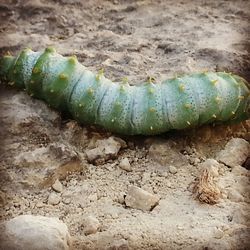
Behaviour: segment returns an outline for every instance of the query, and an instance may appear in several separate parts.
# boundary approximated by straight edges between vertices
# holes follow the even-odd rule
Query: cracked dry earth
[[[249,160],[250,120],[236,125],[205,126],[187,131],[173,131],[154,137],[123,137],[90,127],[79,126],[76,122],[63,117],[40,101],[32,99],[25,93],[1,86],[0,95],[1,144],[0,189],[1,222],[7,221],[20,215],[36,215],[58,218],[67,225],[71,240],[71,249],[249,249],[250,223]],[[59,53],[66,55],[76,54],[80,62],[94,71],[104,68],[106,77],[119,81],[126,75],[132,84],[138,84],[148,76],[154,76],[157,82],[179,73],[207,70],[232,71],[250,80],[249,33],[250,1],[179,1],[129,1],[115,0],[111,1],[49,0],[22,1],[18,0],[1,0],[0,5],[0,50],[3,55],[8,51],[15,53],[27,46],[37,51],[49,45],[55,46]],[[67,245],[57,249],[69,249]]]

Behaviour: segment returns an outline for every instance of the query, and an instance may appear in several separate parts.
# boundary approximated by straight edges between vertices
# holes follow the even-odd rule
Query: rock
[[[233,167],[238,165],[242,165],[250,154],[250,145],[246,140],[239,138],[233,138],[226,144],[225,149],[219,152],[216,159],[220,162],[221,162],[228,166]]]
[[[244,201],[244,197],[236,190],[234,189],[230,189],[228,193],[228,199],[234,202],[242,202]]]
[[[60,181],[57,179],[52,186],[53,190],[60,193],[61,191],[62,193],[63,187]]]
[[[110,246],[105,249],[107,250],[128,250],[129,248],[128,241],[124,239],[120,239],[118,240],[114,240],[116,241],[112,242]]]
[[[115,137],[110,137],[107,139],[97,140],[95,143],[95,148],[85,150],[86,156],[87,156],[87,160],[91,163],[94,163],[96,164],[101,161],[100,160],[104,162],[110,159],[112,159],[116,158],[119,151],[124,145],[124,141],[120,139],[116,139]]]
[[[57,178],[65,178],[68,174],[68,170],[64,171],[66,168],[71,168],[72,172],[82,170],[81,162],[73,148],[69,145],[65,145],[59,142],[57,143],[51,143],[44,147],[34,149],[26,152],[20,151],[14,158],[14,164],[16,168],[22,168],[23,174],[21,177],[13,173],[15,177],[14,179],[22,183],[25,183],[26,186],[35,187],[50,187],[54,183]],[[76,166],[67,166],[67,164]]]
[[[52,218],[40,216],[26,215],[22,215],[1,224],[0,225],[0,249],[25,250],[41,250],[45,249],[50,250],[66,250],[70,249],[71,242],[70,237],[67,226],[57,218]]]
[[[144,172],[142,175],[142,182],[145,183],[149,181],[150,181],[151,177],[151,173],[149,172]]]
[[[85,151],[87,158],[88,161],[90,162],[94,162],[98,159],[102,157],[104,157],[104,153],[102,152],[100,148],[95,148],[93,149],[87,150]]]
[[[215,232],[214,237],[217,239],[221,239],[224,235],[224,234],[223,230],[219,229],[218,228]]]
[[[245,168],[239,165],[237,166],[236,166],[232,169],[232,173],[236,175],[237,176],[242,176],[240,175],[244,176],[248,176],[248,172],[250,171]]]
[[[115,137],[109,137],[108,139],[102,140],[98,140],[96,143],[96,147],[100,148],[103,151],[105,155],[110,156],[112,157],[117,155],[121,147],[122,147],[121,140],[116,140]]]
[[[119,167],[124,170],[130,172],[132,171],[131,165],[127,157],[125,158],[123,158],[120,162]]]
[[[195,157],[190,159],[190,164],[195,165],[193,166],[197,166],[201,161],[199,158]]]
[[[124,192],[120,192],[118,195],[117,199],[118,203],[123,204],[125,203],[125,198],[126,194]]]
[[[175,167],[180,167],[188,164],[188,160],[187,159],[184,155],[180,153],[181,148],[180,147],[176,142],[170,140],[166,141],[161,140],[163,141],[156,140],[158,141],[153,142],[149,149],[148,157],[163,166],[172,165],[177,166]]]
[[[130,186],[128,190],[128,192],[125,198],[125,202],[126,206],[133,208],[138,209],[145,211],[151,211],[159,202],[159,197],[148,192],[138,187],[134,186]]]
[[[43,202],[39,201],[36,203],[36,207],[39,208],[45,207],[44,206],[45,204]]]
[[[48,145],[49,146],[34,149],[26,152],[22,152],[16,156],[15,155],[14,164],[15,165],[19,167],[34,167],[34,165],[39,165],[42,167],[48,167],[48,165],[53,165],[54,161],[56,161],[60,163],[61,164],[65,163],[75,158],[77,158],[77,154],[69,147],[63,144],[59,143],[52,143]]]
[[[56,205],[60,203],[61,198],[58,194],[54,193],[51,193],[48,198],[48,204],[52,205]]]
[[[31,167],[35,164],[36,165],[45,166],[44,162],[46,157],[48,158],[49,150],[45,147],[40,147],[42,148],[37,148],[31,151],[25,152],[21,152],[19,155],[15,156],[14,162],[14,165],[24,167]]]
[[[176,174],[177,172],[177,168],[175,166],[171,165],[169,167],[169,172],[173,174]]]
[[[83,231],[85,235],[95,234],[98,230],[100,228],[100,224],[99,220],[95,217],[90,215],[91,216],[89,216],[84,219],[83,226]]]

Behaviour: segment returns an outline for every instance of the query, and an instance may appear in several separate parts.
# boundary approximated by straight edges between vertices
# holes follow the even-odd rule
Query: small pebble
[[[119,166],[120,168],[128,172],[131,172],[132,170],[131,165],[127,157],[125,158],[123,158],[120,163]]]
[[[171,165],[169,167],[169,172],[173,174],[176,174],[177,172],[177,168],[175,166]]]
[[[48,198],[48,204],[52,205],[56,205],[60,203],[61,198],[58,194],[54,193],[51,193]]]
[[[169,189],[170,188],[172,187],[172,184],[168,181],[167,180],[166,185]]]
[[[61,191],[62,193],[63,187],[60,181],[59,182],[58,178],[52,186],[53,190],[60,193]]]
[[[127,194],[125,198],[125,202],[126,206],[145,211],[150,211],[158,204],[160,199],[159,198],[157,195],[154,195],[138,187],[134,186],[130,186]]]
[[[149,172],[144,172],[142,176],[142,181],[144,182],[148,182],[151,178],[151,173]]]
[[[64,205],[65,203],[66,205],[71,203],[71,199],[69,198],[64,198],[63,201]]]
[[[108,250],[128,250],[129,248],[128,241],[124,239],[118,239],[120,240],[116,240],[112,243],[111,244],[107,249]]]
[[[223,230],[219,229],[217,229],[217,231],[215,233],[214,237],[217,239],[221,239],[224,235],[224,234]]]
[[[124,192],[120,192],[117,199],[118,203],[123,204],[124,204],[125,200],[125,193]]]
[[[36,203],[36,207],[39,208],[40,208],[44,207],[44,203],[40,201],[39,201]]]
[[[97,159],[101,157],[103,157],[104,153],[102,152],[100,148],[95,148],[93,149],[87,150],[85,151],[87,158],[87,160],[91,163],[95,161]]]
[[[242,165],[245,161],[249,155],[250,151],[250,145],[246,140],[239,138],[232,138],[226,145],[224,150],[220,151],[217,156],[217,160],[220,162],[221,162],[230,167],[234,167],[238,165]]]
[[[234,202],[242,202],[244,201],[244,197],[236,190],[235,189],[231,189],[228,193],[228,199]]]
[[[163,177],[167,177],[168,176],[168,172],[166,171],[162,171],[158,173],[158,176]]]
[[[95,234],[98,230],[100,228],[100,224],[99,220],[95,217],[91,215],[89,216],[84,219],[83,226],[83,231],[85,235]]]

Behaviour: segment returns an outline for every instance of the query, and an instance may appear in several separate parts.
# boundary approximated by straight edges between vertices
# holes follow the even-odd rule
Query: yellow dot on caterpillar
[[[153,130],[153,126],[150,126],[150,130]]]
[[[191,125],[190,121],[185,122],[190,126]]]
[[[188,103],[184,104],[184,106],[185,108],[189,109],[193,106],[189,103]]]
[[[185,89],[185,85],[184,84],[181,84],[179,85],[179,89],[182,93]]]
[[[243,100],[245,97],[241,95],[242,96],[238,96],[239,101],[240,100]]]
[[[94,91],[92,88],[89,88],[87,92],[88,92],[89,95],[92,95]]]
[[[31,52],[31,48],[28,48],[28,47],[24,49],[24,52]]]
[[[117,101],[115,104],[118,108],[119,107],[121,106],[121,103]]]
[[[59,75],[59,77],[61,80],[65,80],[69,78],[68,77],[66,74],[62,73]]]
[[[96,76],[96,80],[99,81],[100,79],[104,74],[104,70],[102,67],[102,70],[101,68]]]
[[[155,93],[154,92],[154,89],[153,88],[149,88],[148,92],[151,94]]]
[[[128,78],[127,77],[123,77],[122,80],[123,85],[124,84],[128,83]]]
[[[52,89],[49,91],[52,93],[55,91]]]
[[[56,52],[55,48],[54,48],[50,46],[46,48],[45,51],[49,53],[51,53]]]
[[[156,110],[156,109],[152,107],[150,108],[149,109],[150,112],[155,112]]]
[[[214,114],[211,116],[216,119],[218,117]]]
[[[216,78],[215,80],[211,80],[211,82],[214,86],[215,85],[219,82],[218,81]]]
[[[69,56],[68,62],[69,60],[69,63],[73,64],[73,65],[77,63],[77,59],[75,55],[74,55],[70,57]]]
[[[124,86],[120,86],[120,90],[121,92],[125,91],[125,87]]]
[[[221,102],[221,99],[218,95],[215,99],[216,102],[219,103]]]
[[[35,75],[36,74],[40,72],[40,69],[36,67],[34,67],[32,71]]]

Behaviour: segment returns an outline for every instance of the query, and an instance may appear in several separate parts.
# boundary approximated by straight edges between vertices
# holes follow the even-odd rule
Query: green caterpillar
[[[141,134],[146,135],[159,134],[174,129],[184,129],[210,123],[232,122],[238,122],[248,119],[250,115],[249,105],[250,101],[249,91],[246,81],[240,77],[229,73],[221,72],[215,72],[197,73],[167,80],[157,84],[150,80],[138,86],[131,86],[126,82],[120,83],[114,83],[103,76],[102,72],[95,74],[89,71],[77,61],[76,57],[64,57],[60,55],[52,48],[48,48],[41,52],[34,52],[28,48],[24,50],[16,57],[6,55],[0,59],[0,77],[6,82],[18,88],[25,89],[30,95],[43,100],[52,107],[62,112],[67,112],[81,124],[99,125],[109,131],[129,135]]]

